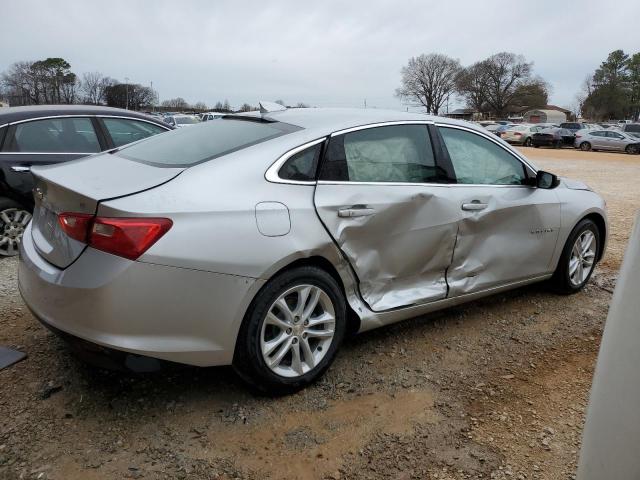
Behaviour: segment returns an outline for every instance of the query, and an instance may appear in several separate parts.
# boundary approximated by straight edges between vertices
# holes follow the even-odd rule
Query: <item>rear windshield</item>
[[[562,128],[573,129],[580,129],[582,128],[581,124],[577,123],[563,123],[559,126]]]
[[[258,120],[252,120],[227,117],[215,122],[203,122],[188,128],[183,128],[151,137],[146,140],[124,147],[118,151],[118,155],[128,159],[156,166],[167,167],[189,167],[260,143],[302,129],[300,127],[280,122],[265,122]]]
[[[640,124],[627,124],[626,126],[625,124],[624,130],[627,132],[640,132]]]

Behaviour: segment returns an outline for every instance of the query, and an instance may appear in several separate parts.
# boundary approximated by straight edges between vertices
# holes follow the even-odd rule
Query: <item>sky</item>
[[[470,0],[352,0],[348,1],[238,0],[102,0],[22,0],[3,3],[0,31],[0,72],[16,61],[63,57],[77,74],[94,70],[119,80],[154,86],[162,100],[181,96],[191,103],[202,101],[209,105],[226,98],[235,108],[245,102],[256,105],[259,100],[284,100],[288,105],[300,102],[322,107],[364,107],[407,109],[394,93],[400,82],[401,69],[413,55],[443,53],[468,65],[503,50],[521,54],[534,64],[534,72],[552,84],[550,103],[570,107],[583,81],[615,48],[630,53],[640,51],[640,35],[636,32],[640,9],[640,0],[616,0],[610,4],[599,0],[564,1]],[[452,99],[450,109],[458,106]]]

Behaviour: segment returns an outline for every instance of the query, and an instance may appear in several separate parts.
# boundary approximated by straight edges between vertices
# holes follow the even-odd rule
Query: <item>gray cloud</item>
[[[284,1],[137,1],[111,0],[107,2],[23,0],[4,4],[0,43],[0,70],[19,60],[61,56],[71,62],[74,72],[97,71],[119,79],[130,78],[132,82],[154,85],[162,99],[181,96],[192,102],[201,100],[210,104],[227,97],[232,104],[279,98],[291,103],[300,101],[319,106],[361,106],[366,97],[369,106],[404,108],[393,95],[400,79],[399,70],[411,56],[433,52],[445,53],[468,64],[503,50],[519,53],[535,63],[535,71],[553,85],[552,103],[570,105],[585,76],[593,71],[611,50],[621,48],[629,52],[640,51],[640,38],[624,27],[627,20],[640,18],[640,1],[618,0],[608,7],[602,1],[560,2],[553,1],[519,2],[463,0],[436,1],[324,1],[320,2]]]

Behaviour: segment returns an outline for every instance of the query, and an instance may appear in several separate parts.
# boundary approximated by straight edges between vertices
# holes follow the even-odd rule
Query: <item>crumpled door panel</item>
[[[548,273],[552,268],[550,262],[556,246],[560,224],[560,207],[556,193],[552,190],[517,187],[498,187],[460,186],[452,189],[451,195],[460,205],[477,200],[488,206],[482,211],[462,211],[453,261],[448,271],[449,296],[453,297],[482,290]]]
[[[315,201],[318,214],[326,227],[350,263],[359,280],[359,286],[362,297],[373,311],[380,311],[442,299],[447,295],[446,271],[451,261],[456,238],[459,215],[457,210],[447,197],[447,188],[443,186],[353,184],[345,185],[319,184],[316,189]],[[374,213],[366,216],[339,217],[338,210],[351,207],[372,209]]]

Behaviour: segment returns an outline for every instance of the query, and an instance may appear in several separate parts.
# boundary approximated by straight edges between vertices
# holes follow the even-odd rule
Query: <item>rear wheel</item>
[[[580,149],[583,151],[587,151],[591,150],[591,144],[588,142],[582,142],[580,145]]]
[[[557,268],[552,279],[553,284],[558,293],[571,294],[580,291],[589,280],[594,270],[601,240],[598,228],[592,220],[583,219],[574,229],[569,236],[566,243]]]
[[[524,142],[524,146],[526,147],[530,147],[532,143],[530,137],[527,137]]]
[[[640,152],[640,148],[636,145],[628,145],[625,150],[628,154],[637,154]]]
[[[18,203],[10,199],[4,198],[0,198],[0,256],[14,256],[18,254],[18,248],[21,241],[25,229],[32,217],[31,213],[24,207]]]
[[[553,147],[557,149],[562,148],[563,144],[563,142],[561,141],[556,141],[555,143],[554,141]]]
[[[310,265],[286,271],[273,279],[260,291],[246,314],[238,336],[233,366],[244,380],[262,393],[273,394],[291,393],[308,385],[320,377],[333,361],[344,336],[346,325],[346,303],[340,287],[332,276],[322,269]]]

